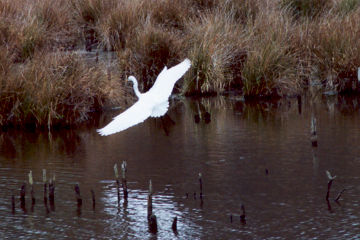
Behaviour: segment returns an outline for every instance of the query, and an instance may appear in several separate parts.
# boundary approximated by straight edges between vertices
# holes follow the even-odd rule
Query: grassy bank
[[[193,62],[192,67],[181,82],[176,87],[176,91],[186,95],[215,94],[230,90],[238,90],[246,97],[278,97],[298,94],[313,83],[321,83],[324,89],[340,93],[358,91],[357,69],[360,65],[360,0],[308,0],[304,1],[292,0],[265,1],[259,0],[149,0],[0,0],[0,126],[19,125],[52,126],[62,124],[69,125],[78,123],[88,119],[93,111],[101,110],[105,105],[122,103],[126,97],[124,83],[125,77],[132,73],[139,79],[141,88],[145,91],[150,88],[164,65],[172,66],[188,56]],[[75,53],[79,48],[91,51],[115,51],[117,55],[117,74],[110,74],[107,65],[100,62],[89,64],[82,56]]]

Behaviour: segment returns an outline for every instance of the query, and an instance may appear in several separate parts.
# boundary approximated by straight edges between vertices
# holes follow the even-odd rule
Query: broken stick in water
[[[174,217],[172,225],[172,229],[175,235],[178,235],[177,226],[177,217]]]
[[[54,205],[55,201],[55,174],[54,174],[52,179],[49,180],[49,199],[51,210],[54,211],[55,209],[55,203]]]
[[[48,207],[47,200],[48,199],[47,194],[47,184],[46,173],[46,169],[43,169],[43,175],[44,191],[44,197],[43,195],[45,210],[46,210],[46,214],[49,214],[50,211]]]
[[[148,219],[149,231],[154,234],[158,233],[157,232],[157,223],[156,214],[155,216],[152,212],[152,197],[153,191],[152,182],[150,179],[149,184],[148,202],[148,214],[147,212]]]
[[[92,201],[93,210],[95,210],[95,205],[96,203],[95,198],[95,194],[93,190],[94,189],[91,189]]]
[[[25,207],[25,197],[26,193],[25,184],[24,182],[21,187],[20,194],[20,199],[21,207],[24,211],[26,210]]]
[[[46,169],[44,169],[42,170],[43,174],[43,178],[44,190],[44,203],[47,204],[47,185],[46,180],[47,182],[46,175]]]
[[[203,194],[202,189],[203,189],[202,182],[202,175],[203,174],[199,173],[199,177],[200,191],[200,198],[202,202],[203,198]]]
[[[12,193],[11,201],[12,205],[12,214],[15,214],[15,197]]]
[[[34,194],[33,179],[32,173],[31,169],[28,175],[30,188],[31,189],[30,192],[31,194],[32,206],[36,205],[35,204],[35,200],[36,202]]]
[[[156,234],[158,230],[157,227],[157,220],[156,215],[151,215],[149,219],[149,223],[148,221],[149,227],[149,231],[154,234]]]
[[[116,180],[117,188],[118,205],[119,207],[120,201],[120,188],[119,177],[117,165],[115,162],[114,167],[114,172]]]
[[[245,208],[243,204],[241,204],[242,215],[241,213],[240,218],[241,223],[246,224],[246,219]]]
[[[149,183],[149,187],[148,200],[148,210],[147,215],[149,221],[151,214],[152,216],[152,196],[153,192],[152,187],[152,182],[150,179]]]
[[[76,196],[77,204],[78,207],[81,207],[82,203],[82,197],[81,199],[80,189],[78,184],[75,184],[74,188]]]
[[[326,196],[326,200],[329,201],[330,190],[334,179],[337,177],[335,176],[331,176],[330,172],[328,171],[326,171],[326,174],[329,180],[328,183],[327,193]]]
[[[316,119],[314,115],[312,115],[311,118],[311,139],[312,145],[313,147],[317,147],[318,143],[317,145],[317,136],[316,123]]]
[[[302,99],[301,101],[302,97],[301,95],[297,95],[298,110],[298,113],[301,114],[302,112]]]
[[[122,184],[124,197],[124,201],[127,201],[128,196],[127,183],[126,175],[127,169],[127,165],[126,161],[123,161],[122,166],[121,164],[122,174]]]
[[[338,202],[343,192],[344,192],[348,189],[344,188],[341,192],[340,191],[335,200],[337,202]]]

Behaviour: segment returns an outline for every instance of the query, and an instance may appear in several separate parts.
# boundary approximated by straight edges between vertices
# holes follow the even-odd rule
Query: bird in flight
[[[145,93],[140,93],[137,80],[134,76],[130,76],[127,80],[133,82],[134,92],[138,98],[137,102],[125,111],[117,116],[107,125],[103,128],[96,130],[100,135],[105,136],[113,134],[124,130],[144,121],[149,117],[162,117],[167,111],[169,106],[169,102],[168,100],[175,84],[187,71],[190,67],[191,63],[189,59],[186,59],[177,65],[170,68],[169,69],[165,66],[158,76],[154,84],[150,90]]]

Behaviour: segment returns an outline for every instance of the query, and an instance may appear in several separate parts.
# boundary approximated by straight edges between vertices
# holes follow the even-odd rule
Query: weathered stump
[[[96,202],[95,199],[95,194],[93,190],[94,189],[91,189],[92,201],[92,206],[94,211],[95,209]]]
[[[76,197],[77,205],[79,207],[83,206],[82,205],[82,198],[80,193],[80,189],[78,184],[75,184],[74,189]]]
[[[154,234],[156,234],[158,230],[157,223],[157,219],[155,215],[151,215],[149,218],[148,225],[149,223],[149,231]]]
[[[176,236],[178,234],[177,227],[177,217],[174,217],[172,225],[172,229]]]
[[[127,169],[127,165],[126,161],[123,161],[122,166],[122,185],[123,189],[124,201],[127,201],[128,199],[128,193],[127,182],[126,175]]]

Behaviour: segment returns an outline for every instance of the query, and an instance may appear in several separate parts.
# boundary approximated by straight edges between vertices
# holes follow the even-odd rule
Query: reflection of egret
[[[185,59],[183,62],[169,69],[165,67],[158,76],[152,88],[147,93],[140,93],[138,89],[138,83],[134,76],[130,76],[128,80],[133,82],[134,91],[139,99],[136,103],[124,112],[114,118],[113,121],[103,128],[98,130],[99,135],[104,136],[119,132],[144,121],[149,117],[161,117],[167,112],[169,105],[168,99],[177,80],[181,78],[190,67],[191,63],[189,59]]]

